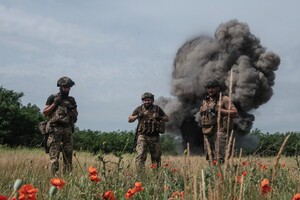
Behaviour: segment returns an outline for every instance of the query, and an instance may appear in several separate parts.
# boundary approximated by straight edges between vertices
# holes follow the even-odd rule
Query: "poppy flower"
[[[36,194],[38,190],[36,188],[35,189],[33,185],[27,184],[28,185],[23,185],[21,188],[18,192],[19,192],[19,196],[18,200],[37,200]]]
[[[0,200],[7,200],[9,199],[5,196],[0,195]]]
[[[102,180],[96,175],[90,175],[90,180],[94,182],[99,182]]]
[[[97,175],[98,174],[97,169],[92,166],[90,166],[89,169],[89,175]]]
[[[292,200],[300,200],[300,193],[299,193],[295,194],[295,195]]]
[[[267,179],[263,179],[263,181],[261,183],[261,191],[263,195],[265,195],[273,189],[269,186],[269,180]]]
[[[141,191],[145,189],[142,187],[142,182],[136,182],[135,185],[136,192],[140,192]]]
[[[89,171],[90,180],[94,182],[100,182],[101,180],[98,176],[98,174],[97,169],[92,166],[90,166],[88,171]]]
[[[164,167],[168,167],[170,165],[168,163],[164,163],[163,165]]]
[[[129,189],[125,195],[125,198],[127,199],[131,198],[135,193],[145,190],[144,189],[142,186],[142,182],[136,182],[134,188]]]
[[[248,163],[245,161],[243,161],[242,164],[244,166]]]
[[[216,161],[215,159],[212,163],[212,165],[216,166],[218,163],[217,159]]]
[[[136,192],[135,189],[129,189],[125,195],[125,198],[128,199],[132,197]]]
[[[178,198],[183,199],[184,195],[184,194],[183,190],[182,192],[175,191],[175,193],[174,191],[171,197],[172,198],[176,198],[177,199]]]
[[[245,172],[244,170],[242,173],[243,176],[246,176],[247,174],[246,170]]]
[[[151,167],[149,168],[154,169],[158,168],[157,167],[157,164],[156,163],[152,163]]]
[[[104,199],[107,200],[116,200],[116,198],[113,192],[114,191],[108,190],[110,191],[106,191],[103,196]]]
[[[51,182],[51,184],[59,189],[59,190],[63,188],[65,184],[65,181],[59,178],[52,178],[50,182]]]

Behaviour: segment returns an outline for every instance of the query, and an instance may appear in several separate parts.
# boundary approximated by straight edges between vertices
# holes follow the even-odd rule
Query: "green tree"
[[[6,144],[10,146],[22,145],[29,146],[33,146],[37,145],[40,141],[41,136],[39,134],[38,129],[38,123],[44,119],[41,113],[39,108],[35,105],[28,104],[27,106],[23,106],[21,102],[21,98],[25,95],[21,92],[15,92],[12,90],[7,90],[1,86],[0,89],[0,144]]]

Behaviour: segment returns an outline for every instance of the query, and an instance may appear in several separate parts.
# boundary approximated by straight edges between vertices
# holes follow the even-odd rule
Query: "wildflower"
[[[164,167],[168,167],[170,165],[168,163],[164,163],[163,165]]]
[[[37,200],[36,194],[38,190],[36,188],[35,189],[33,185],[27,184],[28,185],[23,185],[19,191],[18,189],[19,195],[19,196],[18,200]]]
[[[59,178],[52,178],[50,181],[53,186],[58,187],[56,188],[60,190],[61,189],[62,189],[65,184],[65,181]]]
[[[9,199],[5,196],[0,195],[0,200],[7,200]]]
[[[218,163],[217,159],[216,161],[215,159],[212,163],[212,165],[216,166]]]
[[[170,199],[177,199],[178,198],[183,199],[184,197],[184,192],[183,191],[181,192],[176,191],[174,192],[173,193]]]
[[[158,168],[157,167],[157,164],[156,163],[152,163],[151,167],[149,168],[154,169]]]
[[[269,180],[267,179],[263,179],[263,181],[261,183],[261,191],[263,195],[265,195],[273,189],[269,186]]]
[[[134,194],[143,190],[145,189],[142,187],[142,182],[136,182],[134,188],[129,189],[125,195],[126,200],[127,199],[131,198]]]
[[[129,189],[125,195],[125,198],[128,199],[130,198],[136,193],[134,189]]]
[[[283,163],[281,165],[282,168],[286,167],[286,165],[287,164]]]
[[[106,191],[103,196],[104,199],[107,200],[116,200],[116,198],[113,192],[114,191],[108,190],[110,191]]]
[[[96,175],[90,175],[90,180],[94,182],[99,182],[102,180]]]
[[[95,168],[92,166],[90,166],[89,169],[89,175],[97,175],[98,174],[96,168]]]
[[[300,193],[299,193],[295,194],[295,195],[292,200],[300,200]]]
[[[247,174],[246,170],[245,172],[244,170],[242,173],[243,176],[246,176]]]
[[[176,172],[178,171],[174,168],[173,167],[172,172],[176,173],[174,172]]]
[[[135,185],[136,192],[140,192],[141,191],[145,189],[142,187],[142,182],[136,182]]]
[[[92,166],[89,167],[89,172],[90,180],[94,182],[100,182],[101,180],[98,176],[98,172],[97,172],[96,168],[95,168]]]
[[[245,161],[243,161],[242,164],[244,166],[248,163]]]

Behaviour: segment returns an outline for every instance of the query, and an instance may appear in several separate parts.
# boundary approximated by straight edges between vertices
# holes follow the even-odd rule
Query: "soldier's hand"
[[[59,97],[55,97],[54,102],[55,105],[59,105],[60,104],[62,100],[61,101],[61,97],[57,96]]]
[[[153,118],[157,120],[158,121],[162,120],[162,118],[158,113],[154,113],[153,116]]]
[[[146,115],[142,112],[139,112],[137,116],[137,118],[142,118]]]

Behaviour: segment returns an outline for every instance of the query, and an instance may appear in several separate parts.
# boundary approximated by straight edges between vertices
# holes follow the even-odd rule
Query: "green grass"
[[[291,200],[295,194],[300,192],[299,168],[295,157],[281,157],[277,163],[276,173],[274,173],[276,161],[275,157],[262,158],[253,156],[249,157],[235,157],[227,162],[230,164],[225,169],[224,165],[212,165],[206,161],[203,156],[190,156],[189,154],[178,156],[162,156],[162,167],[158,169],[152,169],[148,158],[145,173],[137,175],[134,164],[135,154],[113,155],[94,155],[84,152],[76,152],[75,156],[73,160],[74,169],[72,174],[66,175],[59,173],[58,177],[66,181],[66,185],[52,198],[62,200],[101,199],[99,195],[109,190],[113,191],[117,199],[125,199],[125,195],[128,190],[134,187],[135,182],[142,182],[144,190],[135,194],[132,199],[141,199],[145,200],[152,199],[162,200],[167,199],[181,199],[171,196],[175,192],[184,192],[184,199],[190,200],[195,199],[247,199],[251,200],[255,199],[270,199]],[[0,195],[10,196],[13,191],[13,184],[16,179],[22,179],[25,184],[31,184],[38,189],[37,196],[39,200],[46,199],[50,199],[49,192],[51,185],[50,181],[52,177],[49,171],[49,164],[48,155],[44,153],[41,149],[33,149],[21,148],[11,149],[4,146],[0,146],[0,172],[1,176],[0,187]],[[98,175],[101,179],[99,183],[92,182],[89,177],[88,170],[89,166],[94,166],[98,171]],[[263,198],[261,191],[261,181],[266,178],[269,179],[272,190]],[[242,171],[247,174],[244,177]]]

